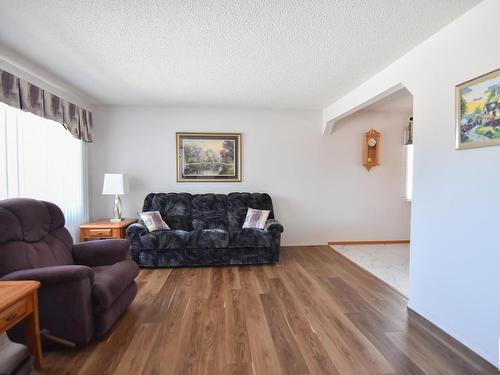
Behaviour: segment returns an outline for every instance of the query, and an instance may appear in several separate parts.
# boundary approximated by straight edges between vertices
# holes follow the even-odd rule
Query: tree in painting
[[[194,139],[184,140],[183,147],[184,158],[183,175],[186,176],[232,176],[235,172],[235,144],[233,140]]]
[[[235,142],[227,140],[222,143],[222,148],[220,151],[220,157],[223,162],[228,163],[233,163],[234,161],[234,143]]]
[[[500,142],[500,71],[489,73],[485,78],[481,78],[460,85],[459,90],[460,99],[459,108],[459,118],[460,144],[470,143],[475,144],[497,140]]]
[[[186,163],[193,163],[198,161],[201,159],[202,149],[202,148],[195,144],[185,144],[184,147],[184,155]]]

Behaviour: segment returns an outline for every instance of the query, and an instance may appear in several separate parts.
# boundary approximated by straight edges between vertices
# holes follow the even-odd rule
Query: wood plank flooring
[[[356,267],[327,246],[283,247],[280,264],[271,266],[258,266],[141,270],[138,280],[139,292],[133,304],[105,339],[81,349],[46,352],[45,373],[52,374],[319,374],[498,374],[492,366],[413,312],[407,310],[405,298],[365,271]]]

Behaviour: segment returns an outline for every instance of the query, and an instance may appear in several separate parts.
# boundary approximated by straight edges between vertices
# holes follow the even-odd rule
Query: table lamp
[[[109,220],[112,222],[120,222],[123,220],[121,215],[122,213],[122,206],[120,196],[126,194],[129,190],[129,186],[128,175],[124,174],[116,174],[106,173],[104,177],[103,191],[103,195],[115,195],[114,205],[113,212],[113,217]]]

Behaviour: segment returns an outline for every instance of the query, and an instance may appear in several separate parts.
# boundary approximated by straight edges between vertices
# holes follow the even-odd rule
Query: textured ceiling
[[[321,109],[358,85],[479,2],[479,0],[266,0],[173,0],[169,1],[151,0],[0,0],[0,44],[30,60],[96,99],[96,103],[120,105],[183,105]]]

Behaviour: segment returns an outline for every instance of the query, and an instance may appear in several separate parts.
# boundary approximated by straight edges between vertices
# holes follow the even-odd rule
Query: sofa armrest
[[[150,232],[144,224],[139,221],[127,227],[126,232],[126,238],[130,241],[131,247],[131,257],[135,262],[139,263],[139,255],[141,248],[140,237]]]
[[[107,265],[111,265],[127,259],[129,254],[130,245],[128,240],[124,239],[108,239],[106,240],[98,240],[80,243],[73,245],[72,253],[76,264],[79,264],[92,267]]]
[[[133,236],[141,236],[148,233],[149,231],[145,225],[139,221],[128,226],[126,230],[126,237],[129,238]]]
[[[61,266],[55,266],[22,270],[13,272],[3,276],[0,280],[4,281],[27,280],[36,280],[41,282],[42,286],[57,284],[62,284],[89,279],[92,285],[94,278],[93,270],[89,267],[81,265],[65,265]]]
[[[264,230],[271,232],[277,232],[282,233],[284,230],[283,226],[279,222],[278,220],[274,219],[269,219],[266,223]]]

